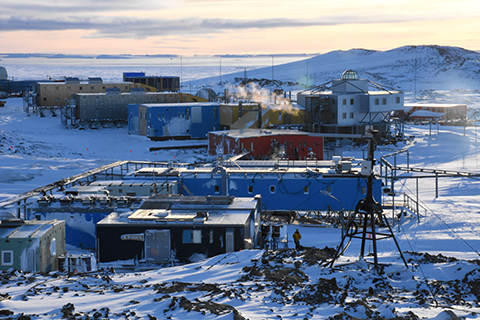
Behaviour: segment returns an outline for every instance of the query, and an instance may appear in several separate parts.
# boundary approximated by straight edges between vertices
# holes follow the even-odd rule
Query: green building
[[[0,221],[0,270],[8,270],[12,268],[28,272],[45,272],[54,271],[59,269],[59,256],[66,254],[65,235],[65,221],[51,220],[40,220],[24,221],[20,219],[8,219]]]

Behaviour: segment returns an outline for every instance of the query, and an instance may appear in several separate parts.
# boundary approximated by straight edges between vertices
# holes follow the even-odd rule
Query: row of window
[[[355,99],[353,98],[350,99],[342,99],[342,105],[347,105],[348,100],[350,105],[355,105]],[[381,99],[381,104],[383,105],[387,105],[387,99],[386,97]],[[375,98],[374,100],[374,104],[376,105],[380,105],[380,98]],[[401,98],[397,96],[396,98],[395,96],[395,103],[398,104],[401,102]]]
[[[269,189],[272,194],[276,192],[276,187],[275,185],[271,185]],[[250,194],[253,194],[253,186],[248,186],[247,188],[247,192]],[[220,188],[217,184],[214,188],[215,193],[218,194],[220,193]],[[304,186],[304,194],[308,194],[309,192],[309,186]],[[327,186],[325,190],[326,192],[331,193],[332,191],[331,186]],[[362,187],[362,194],[365,194],[366,192],[366,191],[365,187]]]
[[[347,105],[347,99],[343,99],[342,101],[342,105]],[[354,105],[354,100],[353,98],[348,100],[350,100],[350,105]]]
[[[342,119],[347,119],[347,113],[342,113]],[[349,117],[350,115],[350,119],[354,119],[354,112],[350,112]]]
[[[382,105],[387,105],[387,98],[382,98],[381,101]],[[395,103],[398,104],[402,101],[401,100],[399,96],[395,97]],[[380,105],[380,98],[375,98],[374,103],[376,105]]]
[[[271,194],[274,194],[276,191],[276,187],[275,185],[271,185],[269,189]],[[249,194],[253,194],[253,186],[248,186],[247,191]],[[220,193],[220,188],[217,184],[214,188],[215,193],[218,194]],[[325,190],[327,193],[331,193],[333,191],[332,190],[331,186],[327,186]],[[309,192],[309,186],[305,186],[304,189],[304,194],[308,194]],[[361,192],[362,194],[366,194],[366,187],[364,186],[361,187]]]

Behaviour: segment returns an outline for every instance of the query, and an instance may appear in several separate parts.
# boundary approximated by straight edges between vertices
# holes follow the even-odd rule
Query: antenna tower
[[[376,148],[376,144],[375,137],[378,132],[377,130],[369,130],[370,135],[364,136],[368,141],[368,152],[367,163],[370,167],[367,185],[367,192],[366,197],[357,204],[354,215],[346,225],[346,229],[342,234],[342,238],[333,260],[331,261],[330,265],[332,268],[336,259],[347,249],[348,245],[353,238],[361,239],[361,246],[360,257],[363,258],[365,254],[366,241],[372,241],[374,264],[375,269],[378,270],[377,240],[389,238],[393,238],[395,244],[406,267],[409,268],[387,219],[383,215],[381,205],[374,200],[373,195],[373,179],[374,175],[373,168],[375,160],[374,157],[374,152]],[[377,232],[376,225],[387,227],[388,232]],[[351,239],[344,248],[344,244],[347,237]],[[361,223],[360,228],[355,221],[355,219]]]

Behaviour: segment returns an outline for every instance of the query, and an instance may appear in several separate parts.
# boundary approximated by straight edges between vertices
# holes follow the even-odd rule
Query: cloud
[[[2,14],[14,15],[20,11],[25,14],[39,15],[44,14],[51,15],[55,14],[72,13],[80,14],[84,13],[101,12],[118,12],[136,10],[152,10],[168,8],[175,4],[175,0],[164,0],[160,1],[152,0],[139,0],[135,1],[127,0],[71,0],[67,1],[45,0],[39,0],[34,2],[30,0],[20,0],[16,1],[12,0],[2,0]]]
[[[174,19],[157,18],[152,15],[163,17],[168,13],[168,8],[181,7],[184,2],[191,3],[202,2],[206,0],[106,0],[71,0],[67,1],[49,0],[39,0],[34,3],[30,0],[4,0],[0,14],[0,33],[11,31],[38,31],[82,30],[89,31],[89,38],[111,38],[142,39],[169,35],[212,34],[224,33],[233,31],[274,29],[319,26],[329,26],[349,24],[395,23],[400,22],[426,20],[421,13],[417,14],[402,14],[394,12],[380,14],[363,8],[359,11],[348,12],[321,16],[314,19],[298,18],[265,18],[247,19],[186,17]],[[429,20],[452,18],[437,12],[429,16]],[[149,12],[150,17],[132,16],[134,10]],[[210,2],[219,0],[207,0]]]
[[[98,16],[64,16],[53,19],[45,19],[26,16],[8,17],[0,16],[0,31],[36,30],[40,31],[71,30],[75,29],[95,31],[92,37],[103,38],[144,38],[156,36],[191,34],[206,34],[227,32],[237,30],[260,29],[268,29],[298,27],[337,25],[341,24],[395,22],[403,21],[407,19],[387,17],[380,18],[376,17],[367,17],[349,16],[312,19],[290,19],[286,18],[264,19],[204,19],[196,17],[188,17],[177,19],[140,18],[132,17],[107,16],[96,15]]]

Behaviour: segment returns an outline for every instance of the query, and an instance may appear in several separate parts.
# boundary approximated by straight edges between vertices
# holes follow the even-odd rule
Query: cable
[[[480,256],[480,252],[474,248],[464,239],[452,228],[437,214],[432,210],[428,208],[428,206],[423,202],[422,201],[423,206],[432,214],[444,224],[451,232],[474,252],[478,255]],[[413,194],[413,193],[405,184],[404,186],[407,190]],[[421,202],[420,198],[416,200],[419,202]]]
[[[437,308],[439,305],[435,295],[432,290],[428,282],[428,280],[420,264],[415,255],[413,255],[413,257],[422,275],[426,285],[427,285],[429,291],[432,296],[435,302]],[[399,225],[402,229],[403,233],[412,252],[415,252],[407,235],[401,223],[399,223]]]

